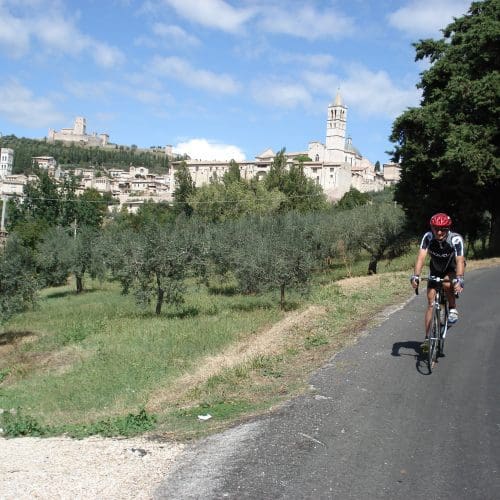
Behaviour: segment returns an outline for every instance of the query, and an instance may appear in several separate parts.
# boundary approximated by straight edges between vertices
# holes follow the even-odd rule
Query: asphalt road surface
[[[419,360],[418,346],[423,337],[424,294],[415,297],[381,324],[362,337],[359,342],[339,353],[310,380],[315,391],[291,401],[272,414],[196,443],[170,473],[156,493],[156,498],[185,499],[457,499],[500,500],[500,267],[467,272],[465,290],[458,303],[460,321],[448,331],[444,356],[430,375],[423,360]]]

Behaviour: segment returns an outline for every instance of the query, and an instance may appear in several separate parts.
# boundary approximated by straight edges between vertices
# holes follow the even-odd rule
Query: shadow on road
[[[406,356],[411,356],[415,361],[415,367],[418,372],[423,375],[428,375],[431,373],[428,368],[427,359],[427,355],[423,353],[420,347],[421,342],[413,341],[406,341],[404,342],[398,342],[394,343],[392,348],[391,355],[395,357]],[[405,351],[400,352],[402,348]]]
[[[403,342],[397,342],[393,344],[391,355],[394,356],[411,356],[415,357],[420,356],[421,352],[420,346],[420,342],[414,341],[407,341]],[[407,350],[414,352],[406,352],[400,353],[401,348]]]

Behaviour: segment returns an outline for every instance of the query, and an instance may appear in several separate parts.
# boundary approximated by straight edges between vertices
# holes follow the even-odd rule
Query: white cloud
[[[389,74],[384,71],[372,71],[361,65],[354,64],[347,67],[347,76],[343,78],[333,74],[304,73],[303,77],[308,83],[311,89],[329,95],[332,100],[339,88],[345,102],[349,102],[349,107],[355,107],[359,114],[367,116],[384,116],[393,119],[409,107],[418,105],[420,97],[420,91],[413,85],[406,88],[398,87],[391,79]]]
[[[129,89],[128,94],[144,104],[154,106],[163,107],[167,105],[170,105],[173,101],[172,97],[167,93],[154,90],[150,89]]]
[[[48,51],[52,53],[76,56],[82,53],[88,54],[100,66],[109,67],[121,64],[125,58],[122,52],[118,49],[100,41],[94,39],[80,32],[73,22],[64,18],[61,12],[43,6],[40,2],[32,2],[31,8],[22,9],[22,15],[15,15],[6,8],[9,4],[0,5],[0,18],[3,26],[0,32],[0,50],[3,46],[8,55],[15,58],[19,58],[28,54],[33,42],[37,43],[37,53]],[[37,11],[36,7],[41,7]]]
[[[404,32],[408,35],[414,37],[441,36],[440,29],[444,28],[453,21],[453,17],[460,17],[466,13],[470,4],[470,0],[410,0],[406,5],[391,13],[388,17],[389,24],[394,27]]]
[[[196,159],[208,161],[212,160],[225,161],[229,161],[233,158],[236,162],[245,160],[245,154],[239,147],[232,145],[228,145],[219,143],[202,138],[195,138],[184,142],[182,142],[173,148],[173,152],[179,154],[187,154],[192,159]]]
[[[355,106],[360,114],[370,115],[374,116],[379,115],[384,115],[390,118],[394,118],[404,111],[407,107],[419,105],[420,91],[413,86],[409,88],[398,88],[390,78],[388,74],[384,71],[373,72],[365,68],[359,67],[354,67],[351,71],[351,75],[341,86],[341,92],[345,94],[345,98]]]
[[[36,128],[48,126],[56,122],[64,119],[63,114],[57,111],[54,107],[53,103],[46,97],[37,97],[33,95],[32,91],[25,87],[15,80],[13,80],[0,87],[0,113],[4,114],[11,122],[21,125],[27,128]]]
[[[254,99],[262,104],[273,107],[284,108],[295,108],[301,106],[307,107],[311,102],[311,96],[305,87],[301,84],[262,80],[257,80],[252,83],[252,95]]]
[[[292,8],[287,4],[284,8],[264,6],[261,11],[262,16],[261,27],[266,31],[272,33],[284,34],[314,40],[320,38],[331,38],[348,36],[352,32],[354,24],[352,19],[340,13],[338,10],[328,9],[322,12],[315,10],[311,5],[305,5],[298,9]]]
[[[231,33],[236,33],[243,29],[243,25],[255,14],[256,10],[248,8],[239,9],[235,8],[228,3],[222,0],[163,0],[164,4],[174,8],[177,14],[191,21],[207,27],[217,29]]]
[[[184,46],[196,46],[200,44],[199,39],[192,35],[186,32],[185,30],[178,26],[173,25],[169,25],[162,23],[155,23],[152,28],[153,33],[158,37],[165,38],[170,41],[176,44]]]
[[[156,110],[173,102],[172,96],[167,92],[163,88],[155,79],[148,79],[145,75],[131,74],[119,84],[111,81],[91,81],[85,82],[77,80],[65,80],[64,85],[67,92],[79,99],[96,101],[98,100],[109,101],[118,95],[128,97],[150,106]]]
[[[45,49],[59,53],[75,56],[85,52],[89,54],[97,64],[103,67],[112,67],[121,64],[126,59],[120,50],[105,43],[96,40],[88,36],[83,34],[70,22],[61,17],[55,18],[51,17],[50,20],[47,18],[40,18],[33,21],[32,25],[33,37],[37,38]],[[50,25],[50,29],[46,28]]]
[[[125,61],[125,57],[123,53],[118,49],[101,42],[93,41],[90,46],[92,50],[91,49],[91,53],[95,61],[98,65],[103,67],[108,68],[114,67],[120,65]]]
[[[0,4],[0,18],[1,22],[0,37],[0,47],[5,47],[7,53],[14,57],[20,57],[28,51],[30,43],[30,38],[29,33],[26,29],[23,21],[13,16]]]
[[[324,68],[331,66],[335,60],[333,56],[329,54],[323,54],[319,53],[315,54],[295,53],[279,53],[273,58],[281,63],[290,64],[296,64],[301,67]]]
[[[217,74],[207,70],[194,68],[186,61],[177,57],[155,57],[152,63],[153,71],[157,74],[173,78],[184,83],[189,86],[223,94],[235,94],[239,89],[239,85],[230,75],[224,74]]]

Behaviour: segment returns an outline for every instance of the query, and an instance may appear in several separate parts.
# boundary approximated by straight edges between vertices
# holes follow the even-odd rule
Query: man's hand
[[[411,284],[414,289],[417,289],[419,285],[420,279],[419,275],[412,275],[410,278],[410,280]]]
[[[458,276],[454,279],[453,280],[454,292],[458,294],[462,292],[464,287],[464,279],[462,276]]]

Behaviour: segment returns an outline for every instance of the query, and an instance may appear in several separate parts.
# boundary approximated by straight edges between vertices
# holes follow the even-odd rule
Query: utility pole
[[[8,198],[6,195],[2,196],[2,208],[1,223],[0,230],[2,233],[6,232],[5,229],[5,224],[6,210]]]
[[[0,233],[0,246],[4,246],[7,235],[7,232],[5,228],[5,222],[7,207],[8,198],[5,194],[2,197],[2,212],[1,216]]]

